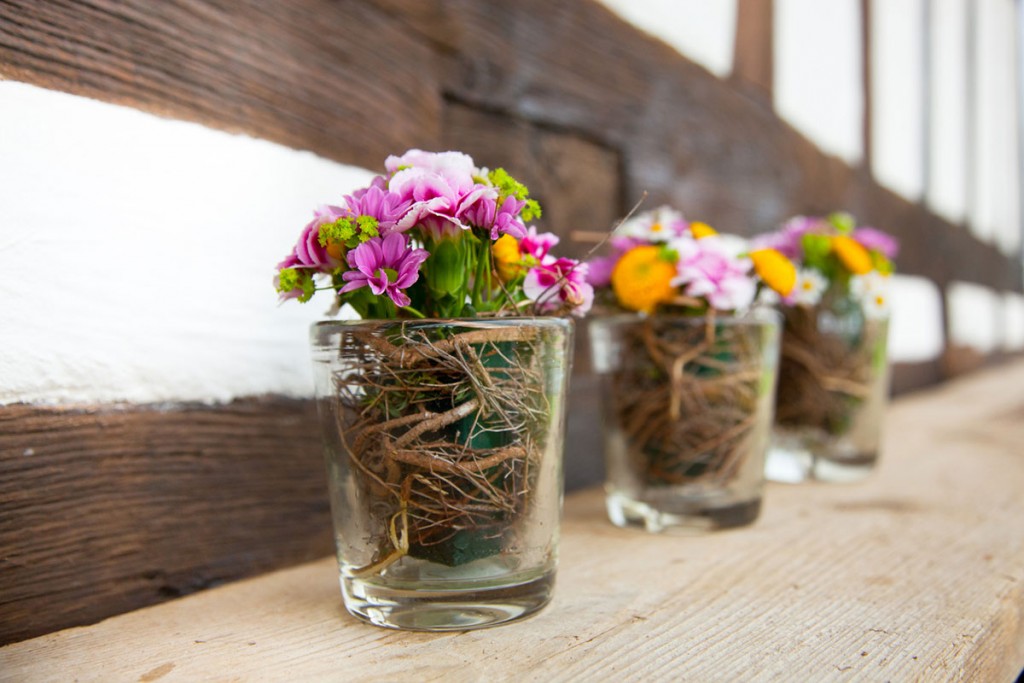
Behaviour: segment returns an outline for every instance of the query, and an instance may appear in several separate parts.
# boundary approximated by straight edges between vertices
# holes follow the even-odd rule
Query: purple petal
[[[381,246],[383,264],[387,267],[395,267],[400,261],[406,249],[406,239],[404,235],[399,233],[391,233],[383,239]]]

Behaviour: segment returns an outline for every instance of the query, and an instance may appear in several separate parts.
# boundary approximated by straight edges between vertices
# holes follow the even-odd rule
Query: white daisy
[[[686,232],[688,225],[681,213],[667,206],[663,206],[648,212],[643,213],[623,223],[616,232],[617,235],[645,240],[651,242],[667,242],[680,236]]]
[[[889,306],[888,295],[882,291],[877,291],[861,301],[865,317],[869,319],[883,319],[889,315]]]
[[[850,292],[861,303],[865,316],[871,319],[885,318],[889,312],[889,299],[888,292],[889,280],[887,276],[875,271],[871,271],[863,275],[850,277]]]
[[[793,290],[788,297],[792,304],[799,305],[813,306],[819,303],[828,285],[828,279],[816,269],[809,268],[798,271]]]

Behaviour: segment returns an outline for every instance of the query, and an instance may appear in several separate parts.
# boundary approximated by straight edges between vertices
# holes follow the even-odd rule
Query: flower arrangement
[[[530,197],[526,187],[502,169],[477,168],[470,156],[457,152],[432,153],[412,149],[401,156],[389,156],[385,162],[386,174],[376,176],[369,185],[343,197],[340,205],[319,206],[287,257],[278,264],[274,284],[282,299],[310,300],[318,289],[335,293],[336,308],[348,303],[363,319],[493,317],[531,313],[583,315],[590,307],[593,292],[586,280],[587,267],[572,259],[558,258],[549,253],[559,238],[525,225],[542,214],[539,204]]]
[[[633,312],[596,321],[592,328],[596,366],[604,369],[606,411],[609,511],[613,521],[620,525],[638,523],[653,531],[675,519],[699,518],[717,528],[752,522],[759,510],[764,452],[771,423],[771,403],[778,324],[772,313],[750,311],[763,285],[754,268],[746,239],[719,233],[705,223],[687,221],[679,211],[664,206],[624,221],[609,240],[611,254],[590,261],[588,277],[605,309]]]
[[[662,207],[625,220],[610,239],[611,255],[595,259],[589,263],[588,280],[593,287],[610,289],[609,303],[628,310],[652,314],[658,307],[672,306],[684,308],[695,314],[718,311],[725,312],[744,311],[754,302],[759,282],[753,270],[753,263],[746,255],[746,242],[737,236],[719,234],[706,223],[686,221],[680,212],[669,207]]]
[[[887,369],[886,340],[889,308],[887,288],[899,248],[898,240],[876,228],[857,226],[855,219],[847,213],[835,213],[822,217],[797,216],[787,221],[778,231],[756,237],[752,260],[784,315],[780,376],[776,407],[776,443],[780,452],[812,452],[818,461],[826,461],[838,467],[868,468],[876,459],[881,408],[885,401]]]
[[[335,311],[349,305],[362,320],[317,323],[312,334],[319,406],[324,434],[343,588],[350,612],[384,626],[437,629],[470,627],[465,605],[482,601],[495,590],[511,605],[522,591],[522,610],[479,608],[480,626],[540,608],[548,599],[553,578],[560,495],[560,462],[572,325],[560,315],[585,313],[594,299],[585,264],[552,254],[559,238],[527,224],[542,214],[526,187],[502,169],[479,168],[466,153],[412,150],[385,160],[385,172],[335,205],[319,207],[287,257],[278,266],[274,284],[282,300],[309,301],[318,290],[332,292]],[[417,621],[418,601],[434,610],[426,621]],[[454,568],[476,562],[479,569],[463,571]]]
[[[878,319],[888,315],[887,278],[894,270],[893,259],[898,255],[899,241],[882,231],[871,227],[857,227],[853,217],[846,213],[834,213],[826,217],[797,216],[787,221],[779,231],[763,235],[755,239],[751,255],[758,273],[785,306],[816,306],[829,291],[833,296],[850,295],[859,303],[867,317]]]

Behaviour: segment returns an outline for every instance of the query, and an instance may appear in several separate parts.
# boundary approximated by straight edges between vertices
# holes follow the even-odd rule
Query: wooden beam
[[[218,407],[198,405],[170,409],[102,407],[69,410],[50,407],[6,406],[0,412],[0,644],[75,625],[91,623],[108,616],[330,553],[333,547],[319,428],[312,401],[266,399],[241,401]]]
[[[66,0],[9,0],[0,5],[0,76],[142,109],[163,116],[199,122],[212,127],[249,134],[359,165],[378,168],[387,154],[410,147],[438,144],[441,102],[434,49],[402,22],[371,3],[348,0],[297,0],[293,2],[228,1]]]
[[[733,69],[732,78],[739,83],[753,86],[766,101],[771,102],[773,93],[774,45],[774,0],[737,0],[737,23],[735,35]]]

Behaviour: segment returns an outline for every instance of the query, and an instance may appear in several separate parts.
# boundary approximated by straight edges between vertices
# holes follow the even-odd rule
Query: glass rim
[[[559,316],[503,316],[505,317],[439,318],[384,318],[320,320],[312,323],[309,329],[314,330],[337,328],[352,328],[366,326],[415,325],[445,325],[482,328],[516,326],[529,326],[571,329],[575,322],[572,318]]]
[[[649,315],[636,312],[629,312],[589,317],[587,322],[593,324],[623,325],[648,320],[668,322],[677,322],[685,324],[706,324],[709,318],[708,314],[689,315],[670,313],[657,313]],[[768,324],[772,323],[781,326],[783,319],[783,314],[774,307],[764,306],[755,306],[741,313],[734,313],[716,312],[714,319],[716,323],[722,323],[730,325],[753,324]]]

